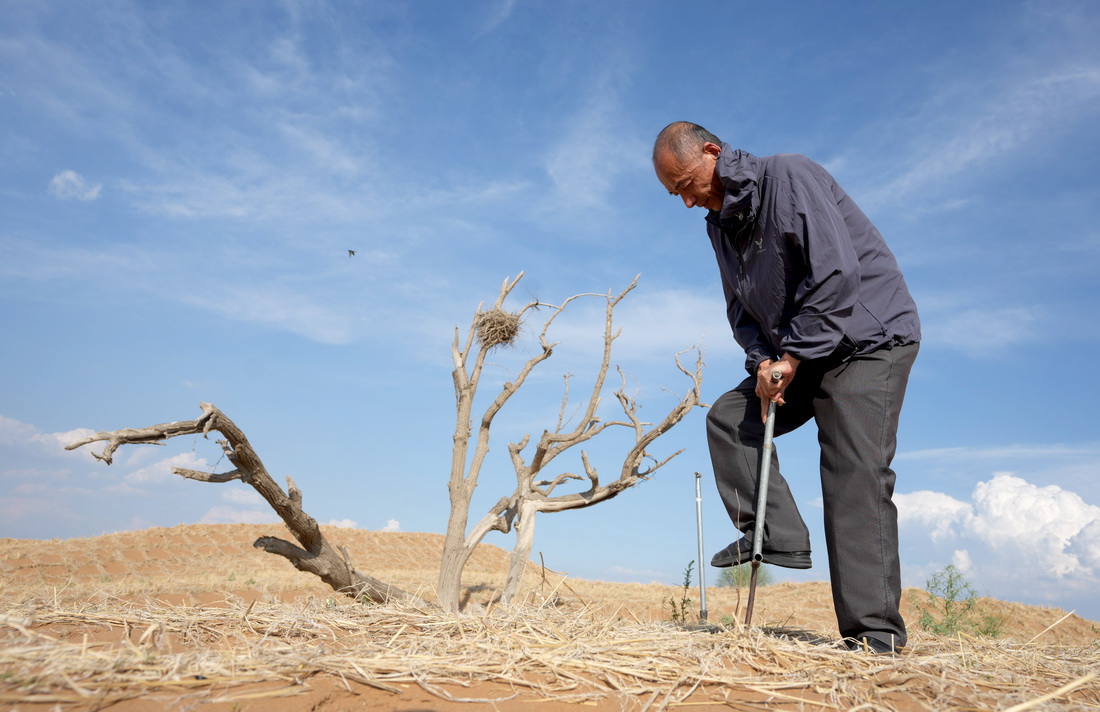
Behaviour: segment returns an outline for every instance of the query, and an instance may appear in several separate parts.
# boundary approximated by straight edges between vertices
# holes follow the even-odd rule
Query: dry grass
[[[226,561],[255,585],[235,596],[216,554],[189,560],[200,575],[172,556],[156,559],[162,573],[77,576],[51,583],[25,575],[32,548],[49,561],[29,568],[88,566],[93,551],[103,552],[100,570],[134,543],[125,534],[71,542],[0,541],[0,604],[0,708],[80,710],[168,709],[345,710],[337,701],[355,699],[354,709],[372,710],[477,708],[558,710],[566,704],[618,710],[845,710],[1082,709],[1100,705],[1100,646],[1091,623],[1059,612],[1022,607],[1017,616],[1054,629],[1037,637],[1024,627],[1002,640],[912,634],[906,653],[896,658],[853,654],[835,646],[835,633],[802,623],[814,614],[780,602],[796,600],[814,610],[818,584],[783,584],[761,590],[757,605],[770,604],[769,627],[748,629],[735,624],[716,632],[682,629],[645,612],[655,596],[669,596],[673,587],[601,584],[536,574],[524,605],[506,609],[490,603],[460,617],[404,606],[363,606],[305,580],[279,559],[233,544],[224,547]],[[261,527],[234,526],[145,531],[146,542],[201,541],[227,531],[248,536]],[[347,531],[347,539],[377,539],[396,551],[400,541],[429,560],[436,537]],[[507,564],[507,552],[484,546],[468,587],[491,601],[481,575]],[[733,592],[716,590],[711,611],[731,610]],[[1060,645],[1047,642],[1062,625],[1077,632]],[[393,569],[396,577],[415,584],[412,569]],[[180,606],[166,603],[166,587],[179,592]],[[423,697],[401,706],[413,691]]]
[[[172,607],[103,600],[72,609],[41,601],[16,608],[4,618],[0,667],[6,672],[0,702],[110,703],[152,692],[183,692],[213,686],[278,681],[270,696],[298,693],[312,676],[327,676],[397,693],[401,683],[414,684],[448,699],[470,701],[444,689],[486,680],[505,684],[517,695],[561,701],[610,703],[621,709],[674,709],[689,698],[739,706],[747,692],[761,701],[809,705],[810,709],[917,708],[938,710],[995,709],[1030,702],[1063,687],[1066,692],[1044,709],[1077,709],[1086,704],[1100,704],[1100,689],[1095,680],[1100,658],[1096,649],[958,639],[939,640],[916,637],[907,654],[897,659],[851,654],[798,631],[735,628],[718,633],[687,631],[666,623],[625,621],[587,610],[531,605],[461,617],[397,606],[366,606],[338,598],[296,604],[235,602],[223,608]],[[93,640],[107,630],[116,633],[117,644]],[[71,630],[83,631],[79,639],[64,641],[60,636]]]

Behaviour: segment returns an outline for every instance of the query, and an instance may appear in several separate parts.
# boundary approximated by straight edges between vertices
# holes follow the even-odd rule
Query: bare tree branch
[[[233,471],[219,474],[202,472],[186,468],[173,468],[174,473],[199,481],[217,483],[239,480],[252,486],[277,513],[301,545],[300,547],[279,538],[266,536],[257,539],[254,546],[287,559],[298,569],[318,576],[336,590],[377,602],[397,600],[422,603],[418,598],[356,570],[345,552],[339,553],[326,539],[315,520],[302,510],[302,494],[291,478],[287,478],[288,492],[284,492],[274,481],[238,426],[211,403],[201,403],[202,415],[194,421],[181,421],[142,428],[100,432],[93,436],[73,442],[65,448],[72,450],[94,442],[107,442],[102,454],[91,454],[110,465],[114,453],[123,445],[163,441],[180,435],[201,434],[205,437],[214,430],[223,434],[227,440],[218,442],[228,458],[236,467]]]
[[[683,367],[677,353],[676,362],[679,370],[692,378],[692,387],[657,426],[641,421],[637,415],[637,402],[625,394],[625,375],[619,370],[622,384],[615,394],[629,422],[616,421],[601,423],[603,427],[618,425],[629,427],[635,432],[635,443],[624,459],[618,478],[606,485],[600,485],[598,472],[589,459],[587,452],[581,451],[582,461],[590,486],[583,492],[550,496],[552,488],[544,491],[533,483],[540,469],[556,455],[590,438],[589,433],[600,428],[574,432],[573,440],[556,443],[540,461],[533,457],[531,465],[524,465],[518,449],[512,454],[517,476],[517,488],[513,496],[520,513],[514,525],[517,529],[517,537],[504,594],[505,601],[510,601],[517,593],[530,556],[535,518],[539,512],[554,512],[588,507],[612,498],[654,473],[682,452],[678,451],[646,469],[641,468],[642,460],[650,458],[646,449],[651,443],[678,423],[694,407],[700,404],[703,359],[700,351],[697,359],[695,373],[689,372]],[[550,481],[556,486],[568,479],[580,479],[567,473]],[[604,343],[608,343],[615,337],[607,329]],[[591,400],[598,398],[598,392],[594,392]],[[544,433],[543,440],[550,435]]]
[[[235,470],[225,473],[210,473],[177,467],[172,470],[176,474],[186,478],[209,483],[222,483],[234,480],[243,480],[243,474],[239,470]]]
[[[524,461],[523,452],[531,442],[530,434],[507,446],[517,478],[516,488],[511,495],[501,498],[474,526],[464,539],[459,539],[457,528],[453,537],[449,536],[450,548],[457,553],[441,567],[440,591],[449,584],[457,596],[457,582],[461,566],[477,544],[489,531],[516,532],[516,542],[504,595],[506,602],[514,595],[530,554],[536,513],[585,507],[610,499],[668,463],[678,452],[646,469],[641,468],[642,461],[649,457],[646,449],[650,443],[677,423],[699,402],[702,362],[701,353],[694,373],[687,371],[676,356],[677,368],[692,379],[692,388],[657,426],[639,419],[637,402],[625,393],[626,376],[618,369],[622,383],[615,393],[625,416],[624,420],[601,421],[597,414],[610,365],[612,346],[621,333],[613,325],[613,309],[638,285],[636,276],[629,286],[617,295],[611,292],[601,295],[605,300],[604,346],[597,375],[581,416],[573,429],[565,430],[571,376],[566,374],[563,396],[554,431],[545,430],[536,443],[529,462]],[[601,486],[598,472],[582,449],[581,456],[589,487],[585,492],[555,495],[557,488],[569,481],[584,479],[569,471],[545,480],[536,480],[541,472],[561,454],[596,437],[612,427],[628,427],[635,433],[635,443],[624,459],[618,479]],[[522,384],[533,368],[551,355],[555,345],[547,337],[551,325],[572,301],[595,294],[583,294],[567,298],[560,306],[546,305],[552,309],[538,337],[542,352],[528,360],[514,380],[506,384],[482,418],[477,447],[465,484],[475,477],[488,450],[488,436],[493,417]],[[461,524],[464,532],[468,514],[470,490],[462,491],[466,501],[455,506],[456,477],[452,469],[452,524],[456,524],[455,509],[461,508]],[[506,281],[501,296],[516,283]],[[460,401],[460,423],[469,421],[462,419],[463,405]],[[464,360],[456,358],[456,364],[465,364]],[[456,373],[456,383],[463,379]]]
[[[493,347],[482,342],[471,366],[470,357],[475,343],[474,330],[482,312],[480,306],[464,346],[460,348],[457,328],[452,346],[457,413],[450,483],[451,507],[437,592],[443,606],[453,610],[458,608],[461,572],[474,548],[489,531],[510,531],[520,514],[518,505],[525,493],[530,491],[531,480],[523,490],[501,500],[467,532],[470,500],[489,449],[490,430],[495,417],[526,380],[533,369],[552,355],[556,343],[549,341],[548,334],[553,323],[573,301],[587,297],[600,296],[607,300],[608,323],[605,332],[605,363],[593,392],[598,397],[605,377],[611,342],[619,335],[610,333],[610,311],[637,285],[637,276],[620,295],[587,293],[571,296],[557,306],[535,300],[519,311],[520,315],[545,307],[551,310],[537,337],[542,350],[527,360],[513,379],[503,384],[502,389],[481,415],[472,458],[469,454],[473,402],[487,352]],[[610,424],[601,423],[595,416],[597,403],[590,403],[584,416],[572,433],[544,432],[533,458],[536,471],[565,449],[558,444],[587,441],[601,432]],[[512,280],[505,279],[493,308],[501,310],[505,300],[523,274]],[[564,428],[564,409],[557,430]],[[513,459],[519,456],[510,445]]]

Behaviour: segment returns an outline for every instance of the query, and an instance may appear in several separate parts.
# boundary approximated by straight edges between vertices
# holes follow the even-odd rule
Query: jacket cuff
[[[755,377],[760,363],[767,360],[774,360],[773,356],[761,351],[755,351],[746,355],[745,367],[750,376]]]

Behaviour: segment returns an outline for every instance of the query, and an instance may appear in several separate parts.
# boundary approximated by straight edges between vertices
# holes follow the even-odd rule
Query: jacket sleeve
[[[722,284],[727,304],[727,316],[733,332],[735,340],[743,349],[746,355],[745,367],[750,376],[755,376],[758,365],[762,362],[776,357],[762,335],[762,330],[758,323],[748,314],[734,294],[726,278],[722,274]]]
[[[780,345],[784,353],[789,353],[800,359],[813,359],[828,356],[834,352],[845,335],[845,326],[859,297],[860,267],[850,235],[832,189],[833,181],[823,168],[805,159],[807,165],[800,164],[791,173],[788,185],[790,205],[789,224],[784,225],[785,237],[801,257],[803,273],[792,286],[795,311]]]

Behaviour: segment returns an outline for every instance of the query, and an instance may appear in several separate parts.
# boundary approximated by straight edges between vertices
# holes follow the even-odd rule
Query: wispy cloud
[[[711,291],[701,292],[682,289],[646,290],[641,283],[615,309],[613,329],[622,333],[613,344],[612,363],[640,364],[671,363],[677,353],[696,347],[704,347],[706,353],[730,356],[741,352],[732,337],[725,315],[725,304],[720,293]],[[563,357],[558,363],[591,362],[602,354],[606,314],[606,300],[598,295],[573,302],[551,327],[547,338],[553,342],[561,342]],[[536,332],[541,328],[543,311],[530,313],[527,328]],[[684,365],[689,367],[695,362],[688,356]]]
[[[967,82],[965,92],[960,86],[952,87],[953,100],[973,102],[968,111],[958,111],[958,122],[944,127],[942,121],[923,117],[929,126],[936,127],[937,135],[921,136],[920,152],[913,155],[914,160],[899,174],[879,188],[868,192],[864,200],[870,205],[906,203],[915,195],[939,192],[945,181],[983,165],[989,165],[1022,146],[1040,133],[1050,134],[1098,112],[1100,95],[1100,68],[1073,71],[1058,67],[1037,78],[1004,77],[1005,82],[992,93],[983,97],[972,95],[974,84]],[[928,107],[929,113],[939,112],[944,101],[935,101]],[[957,205],[958,197],[949,202]]]
[[[639,161],[622,160],[622,156],[635,156],[645,154],[636,146],[622,145],[621,134],[616,130],[618,103],[613,94],[595,97],[573,118],[565,123],[570,128],[546,156],[546,169],[556,189],[558,206],[590,208],[605,204],[617,179],[631,164]]]
[[[353,319],[347,310],[331,304],[323,304],[310,295],[276,287],[257,285],[224,287],[217,293],[193,293],[181,296],[184,300],[218,313],[227,319],[252,322],[291,332],[320,343],[335,344],[349,343],[353,336]]]
[[[956,350],[976,359],[987,358],[992,354],[1004,353],[1025,344],[1045,341],[1049,338],[1043,327],[1042,310],[1037,307],[1009,307],[957,309],[926,309],[922,314],[922,330],[926,342],[938,348]]]
[[[1084,461],[1095,461],[1100,467],[1100,444],[1069,446],[1057,443],[1049,444],[1013,444],[984,447],[959,447],[939,448],[902,452],[897,455],[897,459],[918,460],[934,460],[946,462],[995,462],[1045,459],[1063,464],[1068,459],[1076,459]]]
[[[545,166],[555,189],[553,199],[546,207],[552,211],[567,209],[588,209],[605,205],[614,200],[613,190],[622,176],[650,170],[646,159],[648,148],[642,141],[622,128],[627,123],[622,94],[631,83],[631,70],[633,66],[626,43],[613,33],[603,38],[600,56],[585,58],[591,65],[572,68],[584,72],[579,78],[585,85],[577,94],[583,98],[582,103],[567,113],[559,125],[565,129],[545,154]]]
[[[275,524],[281,521],[273,511],[269,510],[239,509],[228,505],[214,505],[200,519],[198,523],[203,524],[232,524],[236,523],[257,524]]]
[[[93,184],[89,182],[80,174],[71,170],[65,170],[52,177],[49,187],[49,192],[56,197],[63,200],[76,200],[86,202],[96,200],[101,196],[102,184],[98,183]]]
[[[969,71],[954,63],[946,63],[933,91],[924,96],[911,114],[893,117],[877,128],[877,139],[867,133],[864,144],[882,141],[882,150],[873,154],[890,160],[875,170],[866,165],[867,188],[859,190],[860,204],[872,209],[898,208],[914,211],[957,209],[969,196],[967,185],[957,181],[961,177],[992,169],[1015,155],[1024,161],[1028,150],[1100,116],[1100,58],[1093,40],[1095,22],[1086,17],[1072,28],[1072,12],[1053,13],[1047,18],[1034,9],[1021,15],[1017,22],[1030,25],[1028,47],[1023,53],[1016,40],[999,44],[988,61],[999,69],[992,71],[984,63]],[[848,170],[857,162],[849,155],[834,159]],[[1067,44],[1080,43],[1079,51],[1066,51]]]
[[[897,460],[906,463],[906,470],[923,470],[925,479],[945,483],[975,482],[977,478],[993,472],[1010,470],[1031,482],[1042,484],[1074,482],[1074,490],[1090,501],[1100,502],[1100,443],[1090,442],[1069,445],[1056,442],[1044,443],[1010,443],[996,445],[937,448],[899,452]]]
[[[518,0],[495,0],[491,3],[487,3],[488,8],[487,15],[481,27],[476,34],[480,36],[487,34],[491,32],[508,20],[516,6]]]
[[[623,580],[649,582],[652,581],[661,581],[667,578],[667,574],[663,572],[655,570],[639,569],[634,569],[616,565],[605,570],[603,573],[613,580]]]
[[[199,522],[204,524],[235,523],[268,524],[282,521],[255,490],[247,486],[230,484],[221,486],[211,485],[221,490],[220,499],[228,504],[220,504],[210,507],[202,516]]]

